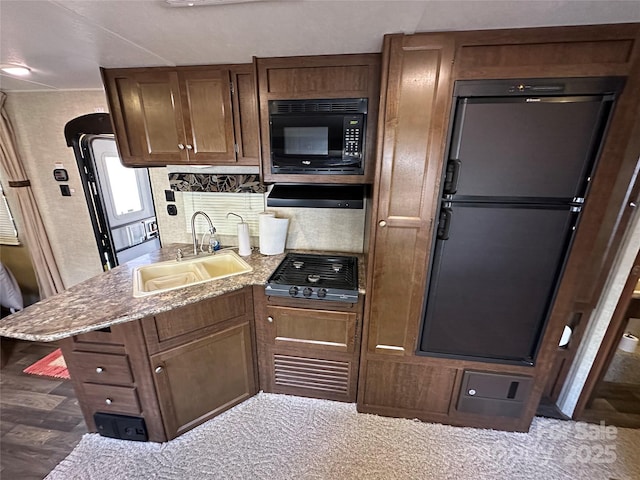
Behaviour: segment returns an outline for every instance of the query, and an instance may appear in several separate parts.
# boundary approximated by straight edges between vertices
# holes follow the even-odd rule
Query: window
[[[143,209],[140,190],[135,169],[124,167],[121,163],[119,157],[106,154],[103,157],[106,166],[108,182],[111,189],[115,212],[117,216],[120,216],[135,212],[139,212]]]
[[[5,196],[1,184],[0,185],[0,244],[11,245],[19,245],[20,243],[18,239],[17,230]]]

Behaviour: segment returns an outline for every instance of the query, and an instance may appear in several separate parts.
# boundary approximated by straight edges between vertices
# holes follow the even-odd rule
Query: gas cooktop
[[[280,264],[268,280],[265,289],[266,294],[272,296],[281,296],[306,299],[336,301],[356,303],[358,299],[358,280],[357,257],[351,256],[320,255],[316,254],[299,254],[289,253]]]

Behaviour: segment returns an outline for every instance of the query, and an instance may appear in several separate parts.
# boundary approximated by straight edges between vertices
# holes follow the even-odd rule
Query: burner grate
[[[358,286],[357,271],[357,257],[341,256],[330,256],[307,254],[293,254],[289,253],[284,259],[268,281],[280,285],[310,286],[322,288],[330,288],[350,290],[357,290]]]

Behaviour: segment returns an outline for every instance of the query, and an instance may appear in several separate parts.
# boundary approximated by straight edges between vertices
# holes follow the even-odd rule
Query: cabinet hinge
[[[236,153],[239,153],[239,146],[236,142],[234,145],[234,149]]]
[[[235,89],[233,83],[234,82],[230,82],[230,91],[232,95],[235,94]]]

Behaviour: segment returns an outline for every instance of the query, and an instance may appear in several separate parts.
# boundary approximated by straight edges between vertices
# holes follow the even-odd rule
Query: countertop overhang
[[[189,245],[172,244],[88,279],[56,295],[40,301],[22,310],[0,320],[0,336],[24,340],[50,342],[154,315],[253,285],[264,285],[287,253],[269,256],[262,255],[254,248],[250,257],[243,257],[253,268],[252,272],[140,298],[133,297],[133,270],[139,266],[174,259],[178,248],[189,251]],[[296,252],[353,255],[358,257],[359,293],[365,294],[365,269],[363,255],[344,252],[316,252],[295,250]]]

